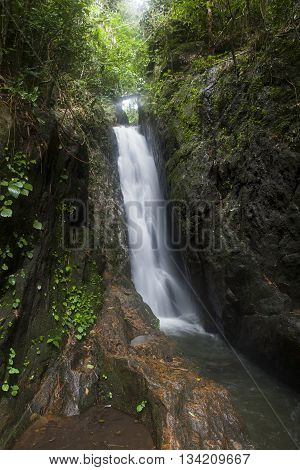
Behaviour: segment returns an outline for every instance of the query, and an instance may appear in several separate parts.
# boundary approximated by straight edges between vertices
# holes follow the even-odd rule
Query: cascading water
[[[204,333],[197,312],[197,308],[188,289],[172,252],[167,246],[168,235],[166,203],[163,198],[155,162],[146,140],[137,127],[125,127],[121,126],[114,129],[117,138],[119,153],[118,165],[122,190],[127,218],[131,263],[133,281],[137,290],[159,319],[161,325],[161,329],[171,334],[182,333]]]

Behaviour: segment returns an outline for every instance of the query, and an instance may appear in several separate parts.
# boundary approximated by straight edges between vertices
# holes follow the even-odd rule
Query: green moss
[[[168,157],[166,168],[171,197],[196,207],[202,196],[207,194],[207,187],[212,180],[211,198],[224,198],[234,191],[236,176],[240,174],[247,159],[256,157],[256,152],[261,148],[283,150],[287,147],[292,151],[298,151],[299,133],[299,111],[297,103],[299,80],[297,72],[300,64],[300,52],[295,47],[294,33],[286,33],[285,37],[275,38],[267,45],[259,50],[252,49],[236,52],[238,74],[230,55],[204,57],[199,55],[186,64],[184,72],[180,70],[173,72],[168,70],[153,81],[150,88],[150,107],[159,122],[166,140]],[[183,228],[189,224],[188,215],[183,212],[180,216]]]

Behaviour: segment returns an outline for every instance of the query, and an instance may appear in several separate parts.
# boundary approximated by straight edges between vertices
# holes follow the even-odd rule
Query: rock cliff
[[[173,48],[173,63],[164,63],[158,59],[152,77],[150,96],[141,111],[141,123],[147,133],[151,127],[164,158],[170,197],[180,202],[177,222],[181,230],[183,243],[187,245],[187,260],[192,274],[193,284],[211,316],[206,312],[208,327],[221,330],[235,346],[252,356],[276,375],[299,387],[300,340],[299,289],[299,155],[299,132],[298,73],[300,60],[296,31],[285,30],[262,47],[244,49],[236,53],[235,64],[230,53],[204,57],[195,45]]]

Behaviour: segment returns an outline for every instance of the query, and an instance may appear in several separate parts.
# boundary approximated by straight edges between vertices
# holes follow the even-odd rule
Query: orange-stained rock
[[[114,376],[119,375],[120,381],[115,379],[114,402],[123,409],[128,409],[131,394],[137,397],[132,400],[134,405],[138,397],[148,400],[148,408],[144,419],[153,429],[158,447],[164,449],[240,449],[248,446],[240,421],[232,404],[228,391],[223,387],[210,380],[197,376],[183,358],[177,356],[172,342],[157,330],[153,328],[155,318],[136,293],[127,294],[129,290],[115,283],[107,292],[100,320],[95,328],[94,340],[101,349],[106,367],[110,369]],[[138,337],[142,338],[132,345],[131,341]]]

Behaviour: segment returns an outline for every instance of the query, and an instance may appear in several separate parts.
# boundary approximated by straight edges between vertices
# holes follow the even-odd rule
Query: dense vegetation
[[[46,123],[40,114],[52,109],[69,117],[84,140],[84,133],[79,116],[93,116],[95,106],[102,109],[113,99],[124,94],[134,92],[142,87],[146,58],[146,45],[140,34],[136,19],[129,15],[128,5],[122,1],[64,0],[31,1],[3,0],[0,4],[1,23],[0,46],[0,84],[1,108],[4,118],[0,133],[5,141],[1,149],[3,153],[0,174],[1,187],[0,206],[0,217],[7,219],[13,218],[15,199],[28,197],[33,189],[28,173],[37,160],[30,155],[29,147],[40,146],[40,142],[34,142],[38,129]],[[32,136],[27,153],[20,141],[22,126],[27,129],[28,139]],[[14,116],[14,127],[6,136],[5,127],[11,125],[9,116]],[[4,263],[4,270],[8,263]],[[5,252],[1,254],[6,258]]]
[[[1,53],[0,58],[1,70],[2,92],[32,103],[42,101],[48,104],[58,101],[65,101],[71,97],[77,100],[85,101],[96,96],[113,96],[134,90],[141,85],[145,60],[143,42],[138,33],[136,24],[128,15],[128,11],[122,1],[96,2],[89,0],[58,0],[36,1],[2,0],[1,5]]]
[[[245,105],[244,113],[252,114],[252,123],[265,120],[266,126],[270,125],[267,115],[267,109],[261,110],[255,106],[259,94],[265,85],[270,87],[269,91],[277,104],[273,103],[272,110],[278,109],[278,119],[273,119],[274,132],[278,132],[291,143],[295,142],[298,132],[295,128],[297,120],[297,59],[298,55],[295,51],[299,42],[299,1],[291,0],[284,3],[279,0],[218,0],[209,2],[202,0],[183,0],[169,1],[153,0],[142,22],[143,27],[148,39],[148,52],[149,56],[148,71],[149,76],[148,89],[152,112],[167,121],[172,129],[175,114],[179,119],[179,127],[175,132],[183,142],[192,145],[192,137],[197,139],[204,123],[201,113],[202,100],[201,95],[209,77],[204,76],[210,70],[214,74],[213,67],[232,64],[235,74],[230,79],[232,84],[237,83],[245,92],[250,85],[251,99]],[[231,90],[232,98],[236,91]]]
[[[1,0],[0,68],[1,94],[5,98],[34,104],[44,102],[48,107],[58,102],[65,106],[70,106],[70,100],[74,100],[75,105],[79,103],[91,104],[96,97],[114,97],[143,90],[146,64],[151,71],[158,62],[165,72],[175,67],[179,54],[189,49],[203,57],[223,53],[229,50],[236,63],[236,51],[247,44],[258,48],[263,43],[267,43],[272,35],[290,28],[295,28],[299,19],[298,1],[288,0],[284,3],[278,0],[218,0],[214,1],[198,0],[150,0],[142,21],[142,29],[138,23],[140,16],[134,16],[130,1],[122,0],[49,0],[41,2],[34,0]]]
[[[149,46],[151,58],[163,55],[172,62],[177,48],[181,42],[183,48],[188,43],[205,55],[230,51],[234,55],[236,50],[249,43],[258,45],[267,40],[273,33],[290,28],[296,28],[299,18],[299,2],[292,0],[285,2],[278,0],[217,0],[213,1],[201,0],[152,0],[150,8],[144,19],[144,26],[150,37]]]

